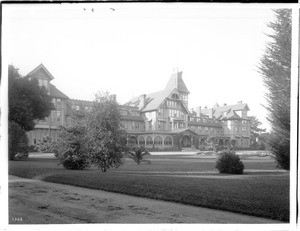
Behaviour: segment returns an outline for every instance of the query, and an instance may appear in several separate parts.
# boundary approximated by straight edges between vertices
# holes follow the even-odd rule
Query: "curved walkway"
[[[59,224],[82,223],[241,223],[245,224],[250,223],[280,223],[277,221],[228,212],[161,201],[96,190],[60,184],[45,182],[34,179],[26,179],[13,176],[9,176],[9,211],[10,223],[27,224]],[[12,222],[12,217],[20,217],[21,221]]]

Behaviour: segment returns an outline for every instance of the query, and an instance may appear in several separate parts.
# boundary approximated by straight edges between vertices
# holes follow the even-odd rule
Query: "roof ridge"
[[[50,80],[53,80],[54,78],[53,76],[44,65],[42,62],[41,64],[40,64],[27,74],[26,76],[29,76],[33,74],[39,70],[41,68],[47,73],[50,78]]]

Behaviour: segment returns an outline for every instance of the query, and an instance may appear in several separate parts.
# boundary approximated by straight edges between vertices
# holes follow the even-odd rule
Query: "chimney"
[[[145,107],[146,98],[146,94],[142,94],[140,97],[139,109],[141,109]]]
[[[212,118],[213,116],[213,109],[209,109],[209,118]]]
[[[116,101],[116,94],[112,94],[111,97],[113,100],[114,101]]]
[[[242,101],[238,101],[238,104],[242,104]]]
[[[197,112],[196,110],[197,114],[197,117],[201,117],[201,106],[200,106],[198,107],[197,108]]]

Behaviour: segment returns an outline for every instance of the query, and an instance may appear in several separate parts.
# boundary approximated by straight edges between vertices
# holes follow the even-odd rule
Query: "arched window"
[[[151,136],[147,136],[146,141],[146,145],[153,145],[153,140]]]
[[[154,140],[154,144],[157,145],[161,146],[162,144],[162,137],[160,136],[156,136]]]
[[[139,136],[138,139],[138,144],[141,145],[145,145],[145,140],[143,136]]]
[[[137,139],[135,137],[131,136],[128,141],[128,144],[131,146],[137,145]]]
[[[172,138],[169,136],[167,136],[164,141],[164,145],[172,145]]]
[[[178,94],[174,94],[176,93],[172,94],[172,98],[179,99],[179,98]]]

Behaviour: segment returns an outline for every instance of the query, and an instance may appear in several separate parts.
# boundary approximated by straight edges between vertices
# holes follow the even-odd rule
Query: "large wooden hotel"
[[[178,148],[191,148],[198,149],[204,146],[210,140],[219,146],[225,148],[231,145],[241,148],[246,148],[250,146],[250,125],[247,113],[250,109],[246,103],[239,102],[233,105],[220,105],[216,104],[211,108],[203,108],[189,109],[188,99],[190,93],[183,80],[182,75],[182,71],[172,74],[163,90],[148,94],[144,94],[130,100],[123,105],[120,105],[120,112],[122,116],[122,123],[127,133],[127,140],[129,145],[142,145],[149,149],[166,150],[172,150]],[[47,89],[50,96],[55,107],[50,116],[44,120],[38,122],[33,130],[28,133],[30,144],[35,144],[41,142],[45,137],[49,136],[55,140],[58,140],[58,131],[60,126],[70,126],[72,119],[72,110],[86,110],[93,103],[89,101],[77,100],[71,99],[50,83],[54,78],[42,63],[41,64],[28,74],[29,77],[38,79],[39,84]]]

